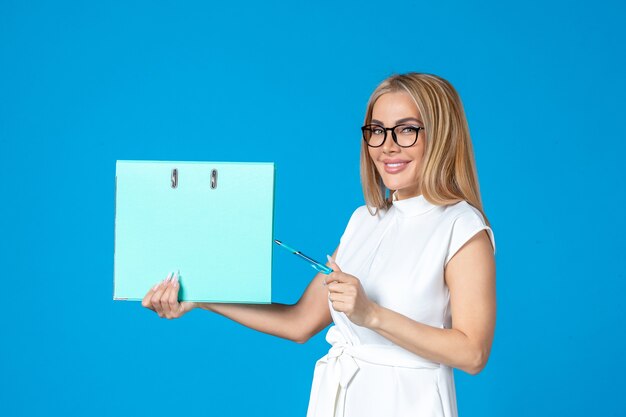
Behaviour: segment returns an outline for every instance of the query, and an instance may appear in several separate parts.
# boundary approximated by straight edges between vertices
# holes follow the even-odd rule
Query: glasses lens
[[[380,146],[384,142],[385,136],[385,130],[381,127],[377,125],[368,125],[363,128],[363,137],[367,144],[374,147]]]
[[[418,127],[410,125],[399,125],[393,130],[397,138],[398,144],[403,147],[410,147],[416,142],[419,131]]]

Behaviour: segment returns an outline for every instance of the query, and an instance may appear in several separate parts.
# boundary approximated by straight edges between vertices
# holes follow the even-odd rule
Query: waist
[[[345,355],[373,364],[384,366],[392,366],[412,368],[422,368],[435,369],[441,367],[440,363],[428,360],[396,345],[350,344],[334,325],[327,333],[326,339],[331,345],[327,355],[327,359],[336,358]]]

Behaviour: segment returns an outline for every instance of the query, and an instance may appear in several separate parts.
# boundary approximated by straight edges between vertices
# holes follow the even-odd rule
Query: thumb
[[[327,255],[327,258],[330,264],[331,270],[332,268],[334,272],[341,272],[341,270],[340,268],[335,261],[330,255]]]

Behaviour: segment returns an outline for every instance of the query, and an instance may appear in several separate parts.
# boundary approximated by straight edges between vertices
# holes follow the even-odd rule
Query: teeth
[[[402,162],[404,163],[392,163],[386,164],[387,166],[392,167],[398,167],[403,165],[406,163]]]

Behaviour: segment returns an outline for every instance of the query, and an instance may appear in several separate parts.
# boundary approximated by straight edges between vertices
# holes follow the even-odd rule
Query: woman
[[[453,367],[475,375],[483,369],[489,356],[495,327],[495,242],[492,230],[483,213],[469,131],[459,95],[447,81],[431,74],[409,73],[390,77],[379,85],[370,97],[362,130],[361,177],[366,204],[355,210],[328,265],[335,271],[327,276],[318,273],[296,304],[250,305],[178,302],[178,282],[176,277],[169,277],[145,294],[143,305],[156,311],[160,317],[176,318],[197,307],[219,313],[253,329],[303,343],[334,321],[325,338],[332,345],[328,353],[316,363],[307,416],[457,416]]]

